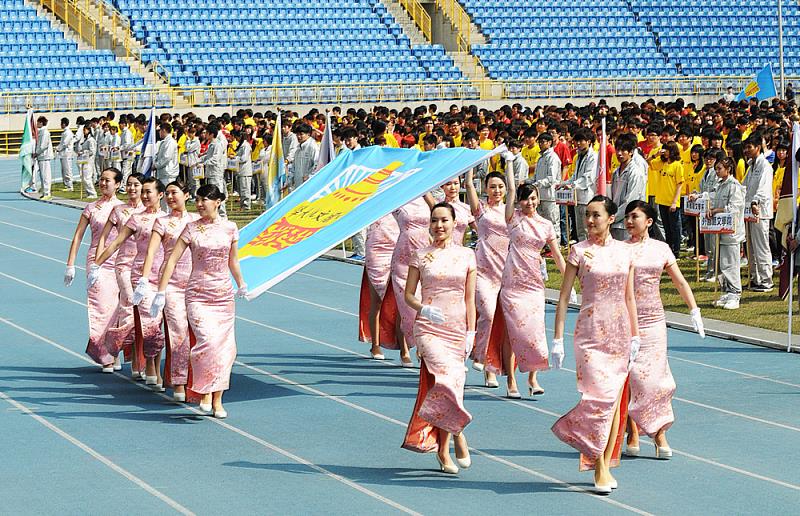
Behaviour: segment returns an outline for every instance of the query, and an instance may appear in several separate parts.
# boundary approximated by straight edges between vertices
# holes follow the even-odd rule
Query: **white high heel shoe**
[[[458,474],[459,472],[458,467],[452,464],[444,464],[437,452],[436,457],[438,462],[440,466],[440,471],[449,474]]]
[[[102,373],[112,373],[114,372],[114,368],[113,365],[109,365],[111,366],[103,366],[101,370],[102,370]]]
[[[145,375],[145,384],[148,385],[153,386],[157,385],[157,382],[158,378],[155,374],[154,376]]]
[[[122,364],[119,354],[115,359],[114,363],[113,364],[113,369],[114,371],[118,371],[122,370]]]
[[[212,411],[212,404],[210,403],[206,404],[200,403],[199,408],[202,412],[207,413],[211,413]]]
[[[483,372],[485,368],[484,364],[474,361],[473,360],[472,367],[475,371]]]
[[[514,391],[510,390],[507,387],[507,392],[506,397],[510,399],[521,399],[521,395],[519,391],[518,390]]]
[[[613,488],[611,484],[606,485],[602,485],[598,484],[595,481],[594,488],[594,492],[597,494],[603,495],[607,495],[611,493]]]
[[[175,392],[174,394],[173,392],[173,400],[176,402],[185,402],[186,400],[186,396],[185,392],[183,393],[179,393]]]
[[[625,449],[623,453],[625,456],[634,457],[638,457],[640,452],[640,450],[639,446],[631,446],[626,444],[626,445]]]
[[[673,453],[670,447],[666,446],[667,447],[660,447],[655,443],[655,452],[656,458],[664,460],[668,460],[672,458]]]

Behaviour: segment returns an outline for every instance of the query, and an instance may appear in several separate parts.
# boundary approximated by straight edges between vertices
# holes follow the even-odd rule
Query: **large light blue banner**
[[[425,152],[409,149],[399,149],[374,146],[352,152],[346,151],[319,171],[305,183],[240,231],[239,254],[243,276],[249,287],[248,299],[254,298],[319,256],[332,247],[373,222],[450,179],[462,173],[503,150],[499,148],[492,151],[457,148]]]

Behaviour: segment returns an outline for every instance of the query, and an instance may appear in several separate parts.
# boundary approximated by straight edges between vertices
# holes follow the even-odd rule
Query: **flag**
[[[341,153],[330,163],[273,207],[240,230],[238,254],[243,276],[249,288],[248,299],[253,299],[343,240],[382,217],[504,150],[504,145],[492,151],[461,148],[450,148],[424,152],[417,150],[373,146],[351,152]]]
[[[787,296],[793,276],[791,269],[790,253],[788,249],[786,237],[796,228],[798,177],[798,162],[796,154],[800,148],[800,125],[797,121],[793,123],[792,148],[789,158],[791,166],[786,168],[780,190],[780,196],[774,220],[775,229],[781,232],[782,258],[780,268],[780,277],[778,295],[783,299]]]
[[[151,108],[150,116],[147,128],[144,135],[138,164],[138,171],[148,178],[153,173],[153,163],[156,152],[156,138],[155,115],[155,108]]]
[[[607,179],[608,161],[606,125],[606,118],[602,117],[602,134],[599,148],[598,159],[598,168],[596,176],[597,180],[596,191],[597,195],[607,195]]]
[[[33,155],[36,143],[37,129],[34,120],[34,114],[32,109],[28,109],[25,120],[21,144],[19,152],[19,156],[21,163],[21,191],[23,191],[32,184],[33,172]]]
[[[315,172],[319,171],[326,165],[334,160],[336,156],[333,139],[331,124],[330,112],[326,112],[326,125],[322,140],[321,140],[318,158],[315,169]]]
[[[285,172],[285,160],[282,146],[281,125],[281,114],[279,110],[273,132],[273,136],[267,171],[266,184],[267,191],[266,198],[266,208],[269,209],[277,204],[280,200],[281,184],[284,180]]]
[[[764,67],[761,71],[756,74],[736,97],[734,101],[740,101],[755,97],[759,100],[765,100],[773,98],[777,95],[771,64]]]

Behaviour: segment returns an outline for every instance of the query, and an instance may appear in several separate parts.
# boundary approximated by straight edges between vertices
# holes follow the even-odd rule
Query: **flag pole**
[[[794,272],[794,251],[790,251],[789,268],[789,281],[788,304],[789,311],[788,312],[788,335],[787,352],[792,352],[793,320],[793,294]],[[795,228],[794,220],[791,226],[792,232],[794,236]]]
[[[779,50],[780,81],[780,91],[778,97],[780,98],[784,98],[785,92],[785,77],[784,58],[783,33],[782,0],[778,0],[778,28]]]

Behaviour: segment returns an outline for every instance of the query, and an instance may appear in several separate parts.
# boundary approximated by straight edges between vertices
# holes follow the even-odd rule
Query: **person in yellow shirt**
[[[655,201],[658,206],[665,233],[666,242],[670,247],[675,257],[679,258],[681,241],[682,237],[680,219],[681,194],[683,190],[684,176],[684,169],[681,160],[680,151],[676,142],[667,142],[663,147],[662,159],[664,163],[656,190]]]
[[[454,117],[456,118],[452,118],[448,124],[448,134],[452,139],[455,147],[461,147],[462,145],[463,134],[462,133],[462,124],[460,118]]]
[[[532,177],[535,172],[535,168],[541,154],[540,148],[537,142],[538,133],[536,128],[532,127],[525,130],[523,134],[523,141],[524,145],[521,151],[522,156],[528,164],[529,168],[529,177]]]
[[[433,119],[429,118],[425,118],[423,122],[423,132],[420,133],[418,139],[418,143],[421,147],[426,136],[434,134],[434,127],[435,127]]]

